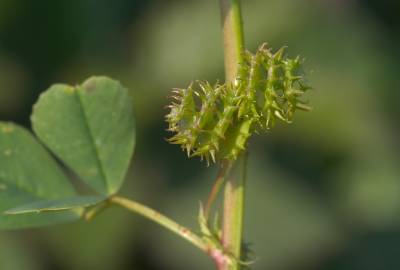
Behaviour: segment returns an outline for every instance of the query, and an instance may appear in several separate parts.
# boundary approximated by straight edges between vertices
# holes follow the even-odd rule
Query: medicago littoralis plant
[[[205,81],[195,81],[186,88],[173,90],[173,99],[166,117],[168,128],[172,133],[169,142],[180,145],[189,157],[196,156],[210,164],[217,163],[220,169],[208,199],[200,208],[199,215],[200,233],[196,233],[145,205],[118,195],[134,151],[135,141],[135,123],[129,92],[118,82],[106,77],[92,77],[76,87],[57,83],[43,93],[34,107],[31,118],[34,135],[24,128],[12,123],[0,122],[0,212],[0,229],[16,229],[49,225],[79,219],[90,220],[110,205],[118,205],[150,219],[180,236],[208,254],[215,262],[218,270],[235,270],[248,267],[249,263],[242,240],[247,147],[248,141],[253,134],[260,134],[271,130],[277,122],[291,123],[297,110],[310,111],[303,97],[308,88],[301,68],[302,59],[298,57],[293,59],[287,57],[284,49],[273,51],[263,43],[254,54],[244,49],[239,0],[220,0],[223,24],[226,78],[225,82],[212,84]],[[80,192],[72,185],[64,171],[51,155],[49,151],[71,170],[93,191],[89,194]],[[214,210],[223,217],[221,222],[209,218],[213,203],[224,185],[224,206]]]

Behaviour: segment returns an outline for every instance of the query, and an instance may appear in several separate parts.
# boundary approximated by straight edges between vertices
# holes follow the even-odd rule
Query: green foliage
[[[117,82],[105,77],[94,77],[89,79],[80,86],[55,85],[43,94],[34,108],[32,119],[33,129],[40,140],[64,163],[70,168],[94,191],[94,195],[82,196],[77,193],[60,167],[43,147],[27,130],[12,123],[0,123],[0,211],[18,215],[0,215],[0,228],[4,229],[41,226],[77,219],[82,213],[82,208],[92,206],[104,200],[119,190],[128,168],[133,153],[135,141],[135,130],[131,102],[127,90]],[[38,215],[31,212],[46,212]]]
[[[0,210],[1,212],[14,207],[30,203],[34,201],[61,199],[76,196],[76,193],[61,169],[46,151],[33,137],[28,131],[23,128],[10,123],[0,123]],[[77,219],[79,216],[77,212],[64,212],[53,215],[27,215],[12,216],[0,215],[0,228],[4,229],[30,227],[40,226]]]
[[[186,89],[176,89],[174,98],[176,101],[169,106],[171,110],[166,117],[169,126],[169,130],[176,133],[169,141],[174,144],[180,144],[183,150],[187,152],[188,156],[198,156],[215,162],[217,158],[222,159],[235,160],[241,152],[245,149],[248,138],[255,132],[267,131],[273,127],[278,119],[290,124],[296,110],[302,110],[307,111],[311,109],[305,102],[300,99],[309,88],[304,81],[304,76],[301,72],[301,62],[299,57],[292,59],[284,57],[284,48],[281,49],[274,54],[263,44],[254,55],[246,51],[243,56],[244,61],[239,66],[238,76],[233,84],[217,84],[212,86],[207,82],[198,82],[198,91],[192,84]]]
[[[57,84],[48,89],[40,98],[33,111],[32,118],[33,129],[41,141],[59,158],[67,165],[76,172],[81,179],[97,192],[104,195],[112,195],[120,188],[129,165],[134,148],[135,137],[134,122],[132,114],[131,101],[127,91],[118,82],[102,77],[94,77],[84,82],[81,86],[75,87]]]

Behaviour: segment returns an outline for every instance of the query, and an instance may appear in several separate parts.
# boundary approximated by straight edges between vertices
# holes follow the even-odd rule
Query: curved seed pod
[[[263,105],[261,109],[262,121],[266,130],[271,129],[275,124],[277,119],[287,123],[291,123],[295,110],[299,109],[306,110],[312,109],[299,99],[309,88],[304,86],[303,79],[303,75],[301,75],[299,70],[301,63],[300,58],[290,59],[284,57],[284,52],[285,48],[282,48],[273,54],[268,50],[265,49],[265,44],[258,51],[257,53],[263,54],[264,58],[262,65],[265,70],[266,77],[265,81],[263,97],[264,97]]]
[[[213,87],[207,82],[198,81],[195,88],[192,83],[187,90],[177,90],[175,98],[176,102],[169,106],[171,110],[166,119],[169,124],[169,130],[176,133],[169,141],[174,144],[180,144],[182,148],[187,152],[189,156],[199,156],[209,162],[211,159],[214,163],[217,158],[224,158],[219,155],[222,141],[228,136],[229,129],[232,125],[237,113],[239,99],[234,93],[231,87],[217,84]]]
[[[285,48],[282,48],[273,54],[264,43],[254,55],[246,51],[243,55],[243,61],[239,66],[238,76],[233,84],[217,84],[213,86],[206,82],[199,81],[185,89],[174,89],[174,102],[169,107],[171,112],[165,117],[169,125],[168,131],[176,132],[174,136],[168,140],[172,143],[179,144],[187,152],[188,156],[198,156],[208,162],[220,159],[227,159],[234,160],[245,148],[248,140],[253,133],[271,129],[278,120],[288,123],[291,123],[295,110],[309,111],[310,107],[300,99],[309,88],[305,83],[301,69],[302,62],[299,57],[292,59],[286,58],[284,54]]]

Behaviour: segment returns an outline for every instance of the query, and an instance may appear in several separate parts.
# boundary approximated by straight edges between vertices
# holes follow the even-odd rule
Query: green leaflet
[[[33,137],[28,131],[23,128],[11,123],[0,122],[0,213],[12,208],[35,201],[57,199],[70,197],[76,195],[75,191],[62,171],[56,163],[46,151]],[[43,226],[78,219],[80,213],[70,211],[49,215],[37,215],[27,214],[15,216],[0,215],[0,229],[10,229]]]
[[[42,226],[79,219],[83,208],[90,207],[102,202],[118,191],[123,181],[133,154],[135,142],[135,130],[131,102],[128,91],[117,82],[105,77],[93,77],[84,82],[81,86],[74,87],[58,84],[53,86],[42,95],[35,106],[32,116],[33,129],[41,141],[63,162],[69,167],[89,186],[99,195],[85,196],[77,194],[68,179],[55,161],[44,148],[27,130],[14,124],[0,122],[0,229],[12,229]]]
[[[84,82],[82,86],[74,87],[59,84],[53,86],[42,95],[34,108],[32,116],[33,129],[42,142],[86,183],[97,192],[104,195],[112,195],[118,191],[123,181],[133,153],[135,142],[135,129],[130,96],[127,90],[117,82],[105,77],[93,77]]]

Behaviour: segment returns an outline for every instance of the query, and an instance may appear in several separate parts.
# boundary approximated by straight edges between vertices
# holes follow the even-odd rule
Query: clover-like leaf
[[[135,129],[131,101],[128,91],[117,82],[105,77],[92,77],[79,86],[75,87],[59,84],[53,86],[44,93],[34,107],[32,118],[33,129],[41,141],[62,161],[78,175],[81,179],[97,192],[103,195],[112,195],[118,191],[124,179],[133,153],[135,142]]]
[[[25,129],[15,124],[0,122],[0,229],[11,229],[42,226],[74,220],[80,218],[84,208],[99,204],[118,191],[123,181],[133,153],[135,142],[135,132],[131,101],[127,90],[117,82],[105,77],[94,77],[89,79],[80,86],[74,87],[58,84],[53,86],[42,95],[35,106],[32,116],[33,129],[41,141],[63,162],[98,194],[82,196],[77,193],[60,167],[42,145]]]
[[[0,122],[0,229],[11,229],[42,226],[78,219],[80,216],[78,211],[67,211],[56,213],[39,215],[33,214],[24,214],[16,216],[10,216],[2,214],[5,210],[36,201],[47,200],[57,200],[76,196],[76,193],[61,169],[48,153],[35,139],[28,130],[11,123]]]

